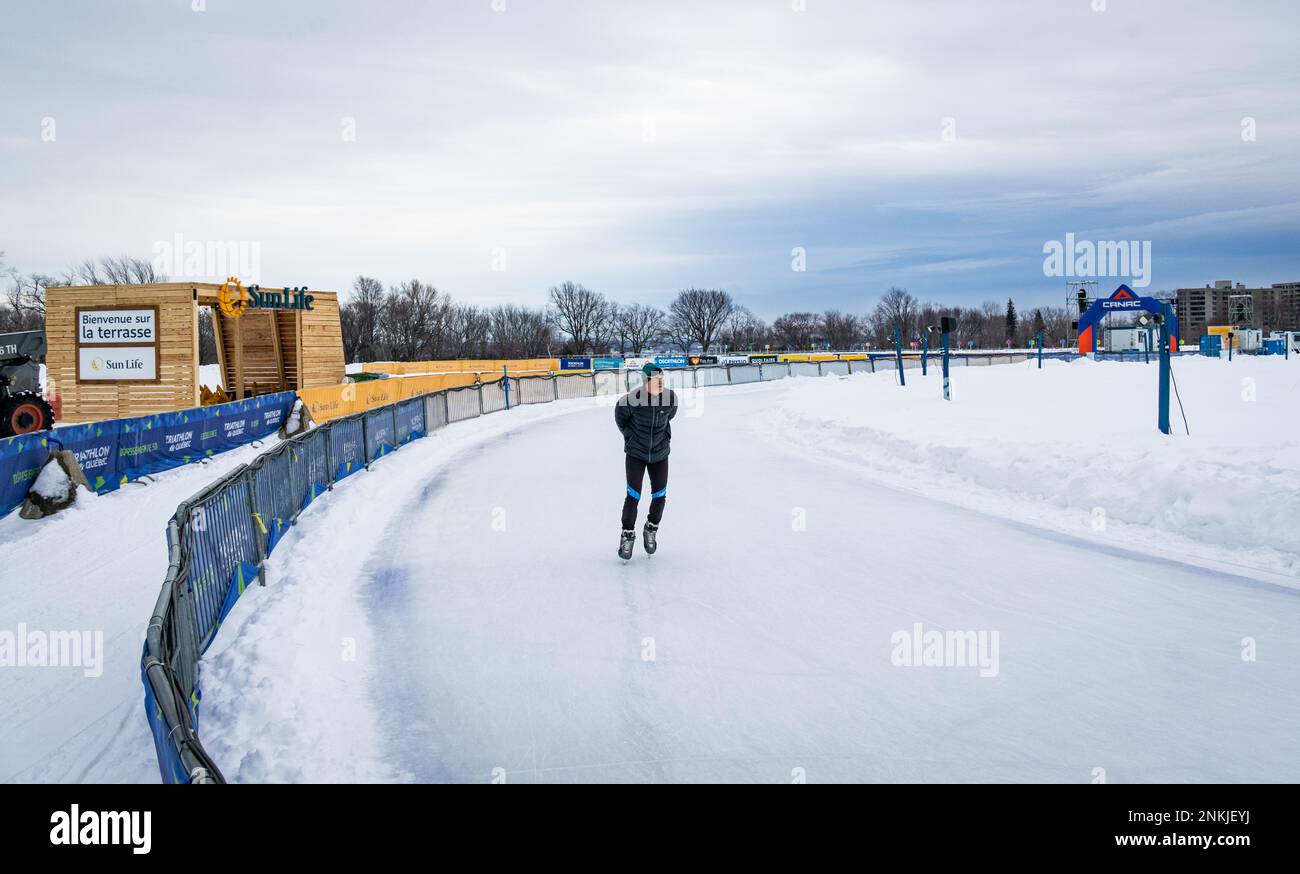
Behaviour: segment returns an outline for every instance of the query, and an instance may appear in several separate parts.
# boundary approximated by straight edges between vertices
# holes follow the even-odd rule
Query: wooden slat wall
[[[198,345],[197,312],[194,302],[195,286],[190,282],[137,286],[87,286],[46,289],[47,367],[51,392],[58,392],[62,400],[61,425],[147,415],[192,407],[198,404]],[[125,308],[157,305],[159,309],[159,384],[92,382],[77,384],[76,307],[109,306]]]
[[[298,320],[297,313],[289,311],[278,311],[276,315],[286,386],[286,390],[295,390],[300,387],[299,377],[297,339],[298,335]]]
[[[315,297],[313,310],[299,313],[300,336],[298,345],[301,357],[299,371],[301,382],[298,388],[309,388],[339,384],[345,380],[345,370],[337,294],[330,292],[311,291]]]
[[[238,385],[236,370],[242,361],[244,396],[248,396],[282,390],[273,334],[278,329],[276,312],[268,310],[250,310],[237,320],[221,315],[221,332],[225,345],[224,357],[226,362],[225,385],[228,392],[236,393]],[[237,347],[242,347],[242,360],[237,354]]]

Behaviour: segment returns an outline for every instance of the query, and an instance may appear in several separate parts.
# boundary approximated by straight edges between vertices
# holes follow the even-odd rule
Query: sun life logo
[[[248,294],[237,277],[229,277],[221,287],[218,294],[218,306],[223,314],[231,318],[238,318],[242,316],[248,307]]]

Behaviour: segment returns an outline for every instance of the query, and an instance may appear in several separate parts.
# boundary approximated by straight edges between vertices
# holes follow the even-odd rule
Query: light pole
[[[901,350],[901,331],[900,327],[896,325],[895,330],[896,360],[900,384],[900,386],[905,386],[905,380],[902,355]]]

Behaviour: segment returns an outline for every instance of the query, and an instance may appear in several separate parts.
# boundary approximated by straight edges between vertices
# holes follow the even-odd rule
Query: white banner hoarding
[[[81,344],[154,343],[157,339],[154,309],[125,309],[121,310],[80,310],[78,321],[78,336]]]
[[[156,351],[153,346],[138,347],[83,347],[79,351],[78,381],[152,381],[158,378],[157,370]]]

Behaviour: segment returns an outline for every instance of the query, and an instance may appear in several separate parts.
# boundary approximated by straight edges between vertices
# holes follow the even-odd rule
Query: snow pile
[[[1294,584],[1300,570],[1300,414],[1300,363],[1269,357],[1239,357],[1232,361],[1187,357],[1174,361],[1174,373],[1191,433],[1188,437],[1176,398],[1172,404],[1173,436],[1157,432],[1157,365],[1083,360],[993,367],[952,369],[953,401],[943,402],[938,367],[927,378],[910,371],[902,388],[888,375],[802,383],[752,423],[754,431],[792,448],[869,474],[873,479],[1008,518],[1263,579]]]
[[[47,462],[42,469],[31,487],[30,491],[47,500],[62,499],[66,500],[72,489],[71,478],[61,464],[54,462]]]

